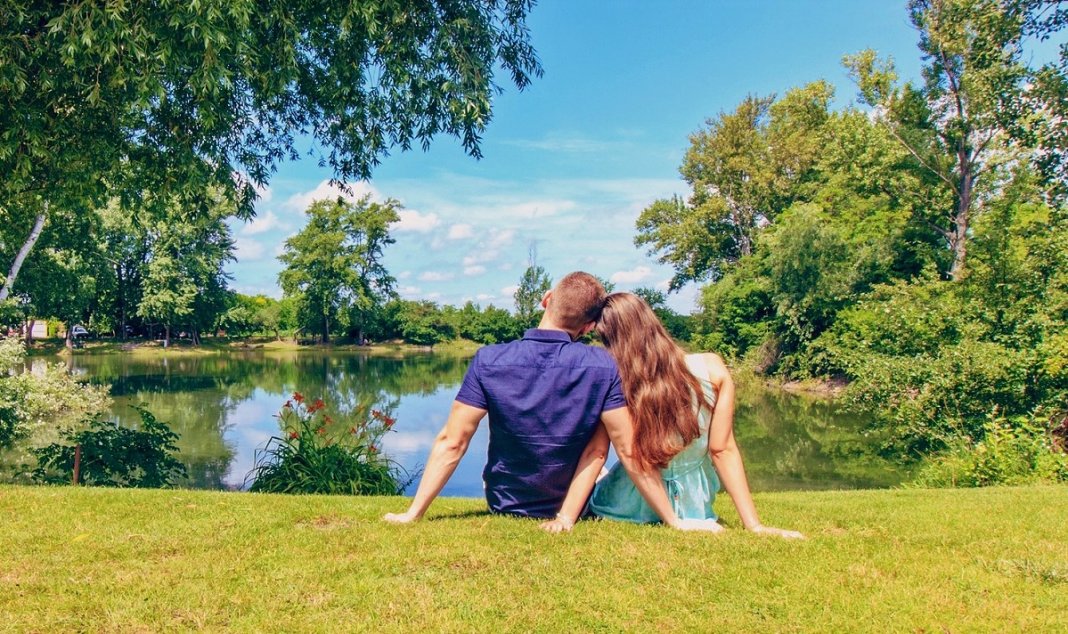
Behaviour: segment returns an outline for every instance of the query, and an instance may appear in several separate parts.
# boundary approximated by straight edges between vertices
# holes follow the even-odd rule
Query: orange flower
[[[326,403],[321,399],[317,399],[314,404],[309,407],[309,412],[313,413],[324,408]]]
[[[325,428],[322,427],[318,427],[316,431],[317,434],[321,435],[325,434]]]
[[[304,397],[301,393],[297,392],[294,392],[293,396],[293,400],[297,402],[298,403],[303,403],[304,399]]]
[[[378,450],[377,446],[373,445],[370,445],[369,449],[371,453],[378,453],[379,450]]]
[[[378,410],[372,410],[371,414],[372,418],[373,418],[377,419],[382,417],[382,413]]]
[[[295,431],[291,431],[289,434],[289,439],[294,439],[298,438],[299,434]]]
[[[327,424],[332,424],[334,421],[328,415],[324,415],[323,421]]]
[[[389,417],[385,417],[384,422],[387,429],[391,428],[395,423],[396,419]]]
[[[349,429],[352,434],[357,434],[358,432],[356,428],[357,427],[353,427]]]

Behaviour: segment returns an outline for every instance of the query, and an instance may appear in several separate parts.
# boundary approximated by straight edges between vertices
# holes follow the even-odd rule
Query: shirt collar
[[[524,339],[552,342],[572,342],[570,334],[564,331],[547,329],[532,328],[525,331],[523,338]]]

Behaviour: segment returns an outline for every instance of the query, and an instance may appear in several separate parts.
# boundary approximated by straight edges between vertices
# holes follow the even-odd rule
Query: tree
[[[947,274],[954,281],[964,276],[971,222],[984,203],[1000,185],[999,167],[1016,159],[1003,121],[1020,118],[1029,72],[1022,62],[1026,2],[999,2],[992,0],[910,0],[910,18],[920,34],[919,47],[924,57],[924,84],[917,88],[908,83],[899,87],[892,62],[879,60],[871,49],[844,59],[860,89],[863,102],[876,107],[879,119],[913,157],[916,168],[929,174],[951,193],[951,206],[932,210],[925,220],[945,239],[953,256]]]
[[[543,267],[536,264],[536,251],[532,247],[528,260],[528,266],[521,277],[519,285],[514,294],[516,320],[522,328],[531,328],[537,325],[541,300],[546,292],[552,288],[552,280]]]
[[[169,347],[173,327],[180,325],[186,326],[195,345],[199,343],[199,335],[202,330],[211,326],[225,309],[227,275],[222,268],[234,258],[234,243],[224,219],[231,215],[232,207],[221,199],[206,212],[192,213],[176,208],[173,214],[180,218],[185,215],[180,222],[158,220],[148,228],[151,250],[142,280],[140,301],[136,313],[143,318],[161,323],[165,333],[164,345]]]
[[[399,202],[391,199],[382,203],[372,202],[369,195],[352,203],[343,199],[315,201],[307,210],[308,223],[298,234],[286,241],[284,253],[278,258],[286,267],[279,275],[279,281],[286,295],[299,298],[302,312],[319,333],[323,343],[328,343],[331,326],[339,321],[362,320],[374,308],[393,295],[395,280],[381,263],[384,247],[395,242],[389,233],[389,225],[398,221]]]
[[[71,210],[98,207],[111,195],[119,195],[127,208],[137,208],[144,192],[181,197],[183,205],[207,199],[203,193],[215,189],[231,201],[239,214],[250,214],[256,184],[265,184],[280,161],[297,157],[297,139],[311,136],[339,180],[368,177],[373,167],[394,148],[426,147],[439,132],[457,137],[468,154],[479,157],[480,136],[489,120],[498,71],[504,71],[521,90],[542,73],[524,21],[532,3],[520,0],[473,0],[359,4],[269,0],[163,0],[151,3],[88,3],[68,1],[5,3],[0,28],[0,210],[28,221],[19,252],[30,251],[52,208]],[[0,301],[9,294],[22,262],[15,258],[0,293]]]
[[[729,268],[754,251],[756,235],[762,227],[773,221],[777,214],[809,189],[805,186],[816,178],[815,169],[823,141],[822,132],[829,115],[828,106],[834,91],[823,81],[790,91],[782,98],[747,96],[734,112],[722,113],[706,122],[708,127],[693,134],[680,171],[693,190],[688,200],[677,197],[658,200],[643,211],[637,222],[636,246],[644,246],[676,270],[669,290],[677,290],[688,282],[720,278]]]

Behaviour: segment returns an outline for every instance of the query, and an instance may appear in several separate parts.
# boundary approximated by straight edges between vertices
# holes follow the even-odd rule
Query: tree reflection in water
[[[142,358],[132,355],[77,356],[72,363],[95,382],[111,384],[115,399],[114,416],[125,423],[134,423],[137,415],[127,404],[141,403],[179,434],[180,455],[191,476],[181,485],[197,488],[232,488],[240,486],[252,466],[254,451],[279,432],[276,413],[294,391],[326,401],[328,414],[339,422],[367,416],[372,409],[395,412],[398,422],[384,443],[384,450],[407,470],[417,471],[445,418],[468,363],[467,358],[427,353],[387,357],[358,352],[278,351]],[[754,490],[887,487],[900,482],[903,470],[877,456],[872,441],[863,435],[864,416],[845,413],[840,405],[744,384],[740,386],[736,428]],[[481,477],[488,437],[484,423],[444,494],[481,496]]]

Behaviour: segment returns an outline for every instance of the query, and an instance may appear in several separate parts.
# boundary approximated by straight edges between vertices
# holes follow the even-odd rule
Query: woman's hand
[[[541,529],[551,533],[559,533],[571,531],[574,526],[575,521],[558,513],[557,518],[543,522],[539,526]]]
[[[761,525],[757,525],[746,529],[754,533],[772,535],[786,539],[804,539],[804,535],[797,531],[783,529]]]
[[[384,516],[383,520],[389,523],[398,524],[406,524],[413,523],[420,518],[416,516],[409,511],[404,513],[389,513]]]

